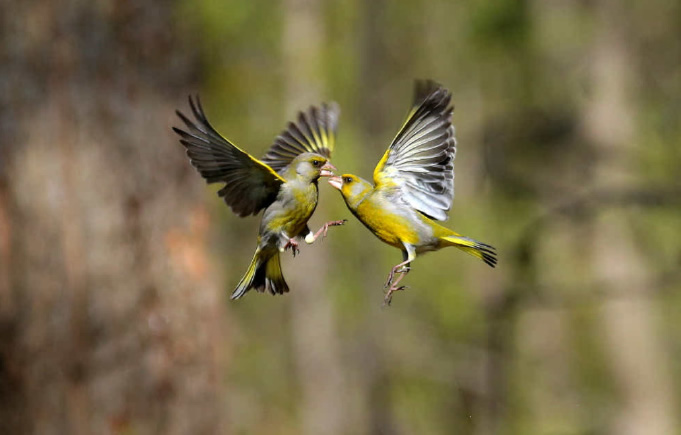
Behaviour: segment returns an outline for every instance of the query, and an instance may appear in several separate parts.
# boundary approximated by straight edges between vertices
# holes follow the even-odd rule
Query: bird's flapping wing
[[[307,152],[316,153],[329,158],[335,146],[335,137],[340,110],[335,102],[321,104],[321,107],[312,106],[305,112],[299,112],[297,122],[289,122],[288,126],[277,138],[262,160],[266,164],[273,168],[276,172],[281,173],[297,155]]]
[[[415,87],[414,103],[407,119],[390,146],[375,168],[373,177],[376,188],[399,188],[402,198],[415,209],[436,220],[447,220],[446,212],[450,209],[454,193],[454,161],[456,146],[451,118],[453,109],[450,105],[451,95],[449,91],[432,81],[417,81]]]
[[[218,193],[236,214],[243,217],[252,214],[256,214],[274,201],[282,184],[286,181],[269,166],[251,156],[220,135],[207,120],[198,97],[195,103],[190,95],[189,103],[196,122],[191,122],[181,111],[175,111],[190,131],[185,131],[174,127],[173,130],[181,137],[180,142],[186,147],[188,156],[192,164],[208,183],[222,182],[226,184]]]

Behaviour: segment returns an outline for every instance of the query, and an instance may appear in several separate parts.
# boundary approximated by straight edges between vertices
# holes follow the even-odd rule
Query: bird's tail
[[[272,294],[282,294],[288,292],[289,288],[283,276],[280,261],[280,254],[278,250],[267,251],[257,248],[251,263],[247,271],[238,284],[231,296],[231,299],[238,299],[251,289],[261,292],[268,291]]]
[[[496,250],[495,248],[489,245],[482,243],[470,238],[458,235],[451,235],[440,238],[444,241],[444,246],[453,246],[463,251],[480,259],[490,266],[495,267],[497,263]]]

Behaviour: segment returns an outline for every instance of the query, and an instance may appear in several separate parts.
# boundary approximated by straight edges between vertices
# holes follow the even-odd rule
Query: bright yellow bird
[[[306,243],[311,244],[321,235],[325,236],[329,226],[340,225],[346,221],[334,221],[324,224],[318,232],[312,233],[306,224],[316,209],[318,198],[318,179],[322,176],[332,176],[335,169],[328,161],[334,146],[339,109],[335,103],[324,104],[319,108],[312,106],[304,113],[300,112],[296,123],[291,122],[277,138],[263,159],[259,160],[245,152],[223,137],[211,126],[204,113],[197,96],[196,105],[190,96],[189,102],[196,124],[180,112],[176,112],[189,131],[172,128],[180,137],[191,163],[208,183],[223,182],[224,186],[218,193],[236,214],[241,217],[256,214],[264,208],[255,254],[247,271],[232,294],[231,299],[238,299],[251,289],[261,292],[268,291],[272,294],[281,294],[290,291],[281,271],[280,253],[290,248],[295,256],[298,251],[298,238],[304,238]]]
[[[404,260],[392,268],[385,286],[389,288],[385,297],[385,303],[390,304],[393,292],[406,289],[398,283],[410,271],[410,264],[418,254],[453,246],[482,260],[492,268],[498,263],[494,247],[463,236],[434,222],[446,220],[454,196],[454,161],[456,146],[451,118],[453,109],[450,105],[451,93],[432,81],[417,81],[413,106],[403,126],[376,167],[373,175],[374,185],[350,173],[330,178],[329,183],[340,191],[350,211],[374,234],[382,241],[401,250]]]

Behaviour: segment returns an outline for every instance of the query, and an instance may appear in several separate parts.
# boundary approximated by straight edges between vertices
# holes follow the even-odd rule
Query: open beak
[[[325,177],[331,177],[334,175],[333,171],[337,170],[337,168],[333,166],[330,162],[327,161],[321,168],[320,176]]]
[[[328,181],[330,185],[339,190],[341,190],[342,186],[342,178],[339,176],[335,176],[330,178],[329,179]]]

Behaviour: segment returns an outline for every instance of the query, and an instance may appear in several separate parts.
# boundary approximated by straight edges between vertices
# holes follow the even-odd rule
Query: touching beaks
[[[321,168],[320,176],[325,177],[330,177],[334,176],[333,170],[334,171],[338,169],[329,162],[327,161]]]
[[[335,176],[330,178],[329,179],[328,181],[330,185],[339,190],[341,190],[342,186],[342,178],[339,176]]]

